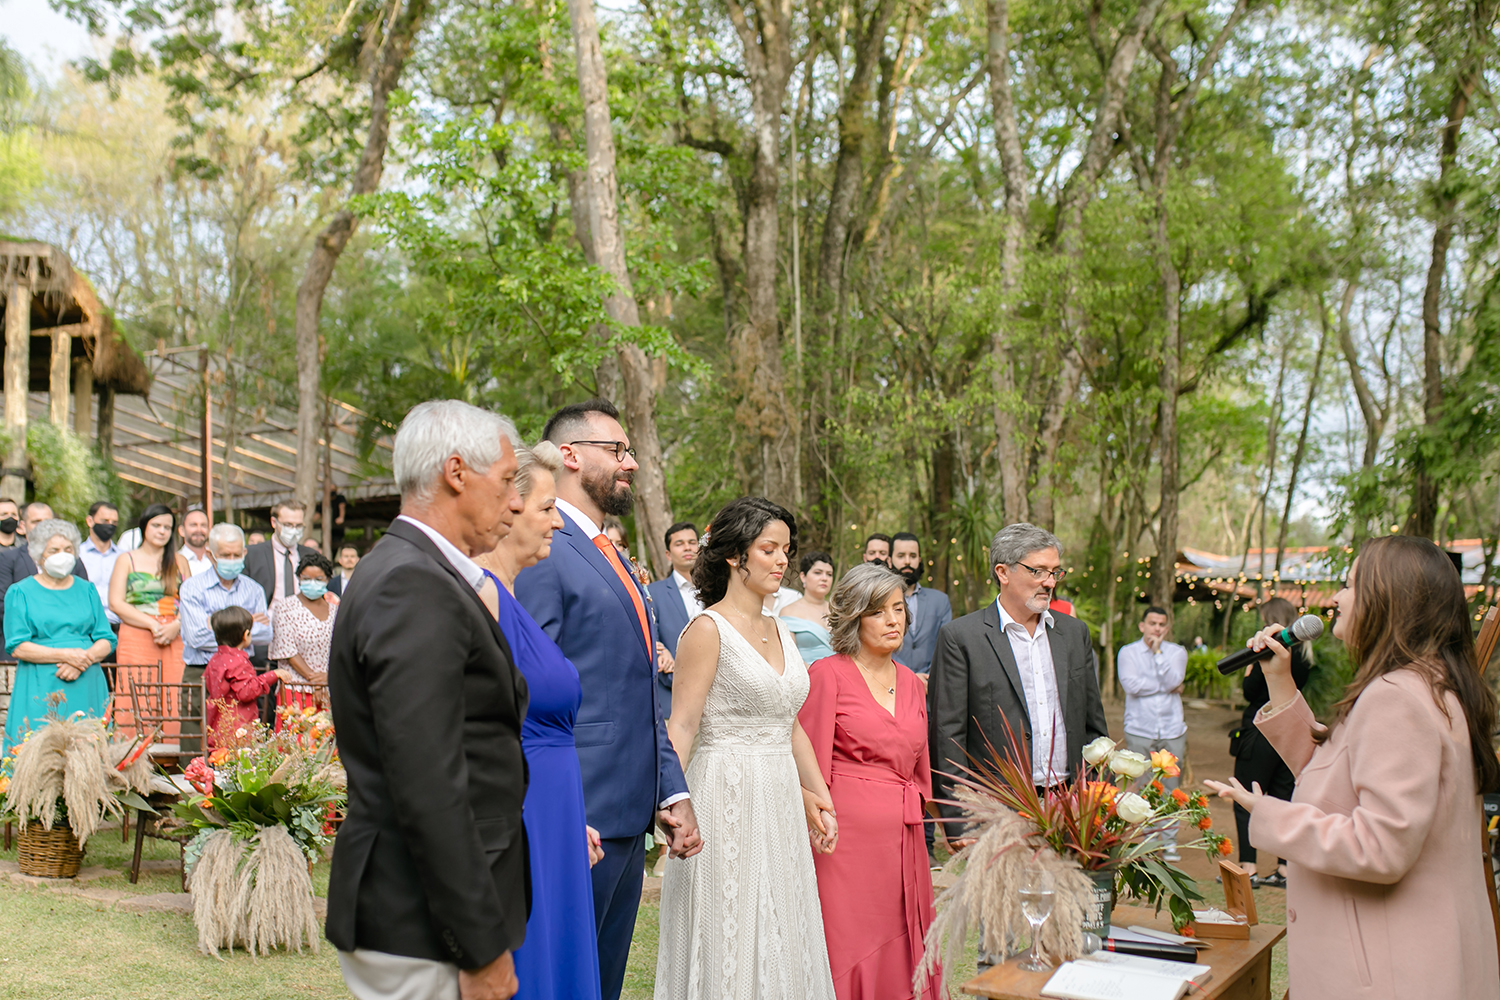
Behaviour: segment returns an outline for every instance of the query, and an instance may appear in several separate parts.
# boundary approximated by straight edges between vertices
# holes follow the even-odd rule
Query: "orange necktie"
[[[649,659],[654,658],[645,608],[633,579],[624,566],[617,550],[607,536],[601,533],[593,538],[594,543],[612,567],[632,599],[642,630]]]

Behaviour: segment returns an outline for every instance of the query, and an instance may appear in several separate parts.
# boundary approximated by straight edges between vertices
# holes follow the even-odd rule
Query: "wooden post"
[[[86,440],[91,436],[92,424],[93,370],[92,362],[87,357],[75,360],[73,385],[74,405],[74,430],[82,438]]]
[[[69,427],[69,407],[71,347],[72,337],[65,326],[51,330],[51,357],[49,381],[49,419],[56,428],[63,429]]]
[[[30,322],[31,291],[30,281],[13,272],[8,277],[10,282],[6,291],[4,378],[4,430],[11,444],[4,457],[4,468],[0,470],[0,494],[22,503],[25,499],[27,460],[26,439],[29,378]]]
[[[203,507],[209,523],[213,523],[212,413],[209,361],[209,354],[206,348],[200,351],[200,366],[202,373],[203,395],[203,409],[201,435],[201,486],[203,497]]]
[[[106,467],[113,468],[113,455],[114,389],[106,383],[100,385],[98,392],[98,405],[96,427],[96,447]]]

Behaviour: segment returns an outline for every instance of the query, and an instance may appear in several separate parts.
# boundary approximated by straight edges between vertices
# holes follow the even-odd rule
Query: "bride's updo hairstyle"
[[[700,551],[693,565],[692,582],[697,591],[699,601],[706,607],[717,603],[725,597],[732,569],[727,560],[735,559],[743,564],[750,548],[771,522],[780,521],[786,524],[790,539],[789,559],[796,557],[797,529],[794,516],[783,507],[762,497],[748,496],[739,498],[725,505],[714,517],[709,528],[700,540]]]

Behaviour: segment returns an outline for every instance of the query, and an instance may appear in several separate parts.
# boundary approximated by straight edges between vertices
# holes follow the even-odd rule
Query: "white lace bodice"
[[[783,752],[790,755],[792,727],[810,688],[808,672],[787,629],[777,621],[777,630],[786,666],[779,677],[769,662],[719,612],[703,611],[719,627],[720,653],[717,672],[704,703],[695,752]]]

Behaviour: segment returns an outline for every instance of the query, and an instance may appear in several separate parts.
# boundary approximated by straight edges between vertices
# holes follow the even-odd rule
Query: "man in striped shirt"
[[[242,529],[230,523],[220,523],[209,529],[208,548],[215,560],[214,571],[202,573],[182,582],[179,592],[179,615],[183,640],[184,683],[199,684],[208,661],[216,651],[217,644],[209,619],[212,614],[229,606],[239,606],[251,614],[253,622],[251,633],[253,644],[268,644],[272,636],[264,589],[252,579],[242,575],[246,545]],[[199,731],[195,722],[182,725],[182,748],[186,753],[200,750],[199,741],[186,738]],[[193,713],[201,715],[202,705],[195,705]]]

